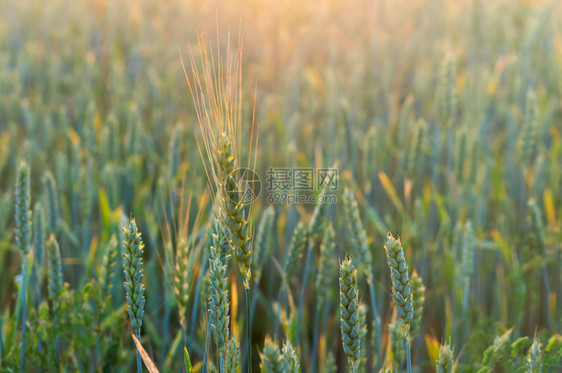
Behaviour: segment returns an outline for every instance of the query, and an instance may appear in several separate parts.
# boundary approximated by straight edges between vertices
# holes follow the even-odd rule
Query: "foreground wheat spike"
[[[127,226],[123,228],[124,239],[123,244],[123,269],[125,277],[124,285],[128,307],[128,313],[130,318],[132,331],[140,341],[140,332],[144,310],[145,299],[144,294],[145,288],[143,284],[143,262],[142,257],[144,250],[144,244],[134,218],[132,218]],[[139,373],[141,373],[142,369],[139,350],[137,352],[137,368]]]
[[[229,339],[229,325],[230,319],[229,312],[228,283],[228,276],[227,269],[229,258],[226,250],[228,245],[225,233],[219,226],[219,221],[216,219],[212,234],[212,243],[210,247],[211,252],[210,257],[209,282],[209,290],[210,294],[209,303],[210,324],[215,338],[215,343],[218,349],[221,360],[223,360],[225,355],[226,345]]]
[[[220,136],[218,146],[218,165],[222,205],[223,221],[227,224],[230,237],[234,247],[234,253],[239,265],[239,269],[243,276],[243,281],[245,289],[250,289],[252,254],[250,238],[248,232],[249,225],[244,213],[244,205],[240,199],[240,192],[236,172],[236,161],[232,150],[232,146],[226,132]]]
[[[526,357],[527,371],[529,373],[538,373],[542,372],[542,359],[541,354],[542,356],[541,346],[540,342],[535,338],[528,352]]]
[[[254,240],[254,266],[253,274],[255,283],[259,283],[263,269],[264,263],[268,249],[268,242],[272,231],[275,212],[274,207],[270,206],[263,212]]]
[[[265,372],[270,373],[284,373],[288,371],[287,361],[284,358],[278,346],[270,339],[267,336],[264,345],[264,349],[261,354],[262,368]]]
[[[392,291],[392,296],[395,306],[398,318],[401,324],[402,335],[409,341],[411,325],[413,318],[413,302],[408,275],[408,269],[401,242],[399,238],[395,239],[389,231],[385,245],[385,249],[389,268],[391,273]]]
[[[292,345],[288,339],[286,339],[283,345],[282,352],[283,358],[285,362],[287,369],[286,371],[290,373],[298,373],[300,370],[300,366],[298,357]]]
[[[302,254],[306,247],[308,237],[308,233],[305,225],[301,220],[295,228],[292,235],[288,250],[283,267],[283,271],[287,280],[288,280],[297,273],[298,268]]]
[[[402,334],[406,341],[407,365],[408,373],[411,372],[410,343],[411,339],[411,325],[413,318],[413,302],[408,275],[408,268],[406,262],[402,245],[399,238],[395,239],[390,232],[388,232],[385,247],[388,265],[391,273],[392,291],[392,297],[394,302],[398,320],[400,321]]]
[[[30,245],[32,225],[30,206],[30,181],[29,168],[25,162],[21,162],[17,170],[17,174],[15,192],[15,235],[16,243],[21,253],[22,257],[26,257],[29,251]]]
[[[110,292],[112,287],[112,281],[115,268],[117,263],[118,247],[118,242],[114,233],[110,239],[107,245],[104,253],[100,270],[100,293],[102,300],[103,300],[110,296]]]
[[[339,280],[340,288],[340,324],[342,336],[343,348],[348,360],[348,364],[352,373],[357,372],[359,366],[361,329],[359,312],[358,311],[359,302],[357,280],[357,270],[353,265],[350,258],[346,255],[345,259],[340,263],[340,276]]]
[[[48,270],[47,274],[48,278],[48,292],[49,298],[52,302],[53,308],[58,308],[58,299],[63,287],[63,279],[61,261],[61,257],[59,245],[53,234],[51,234],[48,241],[47,246]]]
[[[439,358],[436,362],[436,373],[453,373],[454,357],[454,349],[447,344],[440,346]]]
[[[410,332],[412,340],[418,335],[421,328],[422,322],[422,317],[425,298],[425,293],[426,289],[423,283],[422,278],[418,274],[414,269],[410,281],[413,298],[413,314],[412,327]]]

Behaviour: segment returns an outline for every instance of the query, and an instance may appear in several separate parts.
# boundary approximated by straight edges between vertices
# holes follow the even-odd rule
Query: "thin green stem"
[[[373,280],[369,278],[367,282],[369,287],[371,307],[373,314],[373,324],[375,329],[374,331],[377,341],[377,349],[378,361],[380,362],[382,361],[381,338],[381,334],[377,326],[378,314],[376,306],[376,302],[374,284]]]
[[[137,348],[137,371],[138,373],[142,373],[142,365],[140,353]],[[140,331],[137,331],[136,335],[138,340],[139,340],[140,343]]]
[[[411,359],[410,344],[410,343],[407,337],[406,339],[406,343],[407,361],[407,371],[408,373],[412,373]]]
[[[251,330],[251,298],[250,289],[245,289],[246,299],[246,303],[247,319],[246,323],[247,327],[247,351],[248,357],[247,361],[248,367],[248,373],[252,373],[252,353]]]
[[[27,266],[27,259],[28,258],[24,257],[23,262],[22,277],[23,275],[22,282],[22,298],[23,296],[22,303],[22,336],[20,368],[20,372],[22,373],[24,372],[25,356],[25,348],[26,326],[26,288]]]

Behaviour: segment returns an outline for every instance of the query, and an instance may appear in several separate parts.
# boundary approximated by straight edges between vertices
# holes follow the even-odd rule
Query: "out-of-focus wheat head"
[[[186,180],[184,179],[181,189],[177,210],[174,206],[172,198],[170,198],[171,206],[170,217],[164,208],[164,221],[161,225],[160,229],[164,245],[164,254],[165,264],[164,271],[168,284],[172,290],[178,306],[179,320],[183,330],[187,331],[187,307],[189,299],[189,283],[194,270],[195,262],[198,252],[200,252],[203,241],[196,245],[196,237],[201,225],[202,214],[205,210],[209,199],[206,192],[196,201],[197,205],[197,214],[194,223],[190,227],[190,220],[192,197],[192,193],[186,190]]]

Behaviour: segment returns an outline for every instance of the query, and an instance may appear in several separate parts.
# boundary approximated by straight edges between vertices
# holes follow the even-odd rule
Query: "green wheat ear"
[[[228,344],[227,355],[226,359],[224,373],[236,373],[238,369],[239,361],[239,347],[235,338],[231,338]]]
[[[537,98],[534,91],[531,90],[527,92],[526,101],[525,119],[520,136],[521,158],[524,165],[527,166],[532,163],[532,156],[534,151],[536,139],[537,117]]]
[[[365,269],[368,274],[372,274],[372,257],[368,247],[367,235],[360,217],[359,212],[358,205],[354,195],[348,188],[344,192],[343,197],[344,213],[348,232],[350,233],[350,238],[352,246],[352,252],[355,253],[361,264]]]
[[[413,302],[408,275],[408,269],[401,242],[399,238],[395,239],[389,231],[385,245],[385,249],[389,268],[391,273],[392,289],[392,296],[397,314],[397,316],[401,324],[402,335],[409,341],[410,337],[411,324],[413,319]]]
[[[15,193],[15,237],[17,246],[20,250],[22,257],[26,257],[29,251],[30,246],[32,225],[30,206],[30,175],[29,168],[25,162],[21,162],[17,170]]]
[[[457,101],[456,82],[455,59],[452,54],[448,54],[444,59],[441,66],[439,81],[439,114],[444,122],[443,124],[449,124],[456,116]]]
[[[60,203],[58,198],[58,194],[55,179],[51,173],[48,170],[43,177],[43,182],[45,190],[45,197],[47,217],[48,229],[50,233],[57,233],[58,229],[58,225],[60,220]]]
[[[118,247],[118,242],[114,233],[107,245],[104,253],[100,270],[100,294],[103,301],[110,296],[110,292],[112,287],[112,281],[114,273],[115,268],[117,263]]]
[[[390,350],[392,357],[392,366],[399,366],[404,361],[405,357],[405,346],[404,339],[402,335],[401,327],[399,322],[396,322],[396,315],[395,313],[392,321],[388,326],[388,330],[390,338]]]
[[[357,372],[359,367],[361,326],[360,323],[360,316],[358,311],[359,303],[357,281],[357,270],[353,265],[350,258],[346,255],[345,259],[340,263],[340,275],[339,279],[340,289],[340,324],[342,336],[343,349],[347,357],[348,364],[352,373]]]
[[[261,277],[266,256],[269,249],[269,240],[272,231],[275,212],[274,207],[270,206],[264,211],[257,229],[254,241],[254,283],[258,283]]]
[[[58,308],[58,299],[61,293],[63,286],[63,280],[60,249],[59,245],[55,237],[51,233],[47,245],[47,250],[48,270],[47,274],[48,280],[48,292],[49,298],[52,302],[54,308]]]
[[[542,356],[541,345],[539,341],[535,338],[527,354],[526,358],[527,372],[530,373],[538,373],[542,372]]]
[[[316,307],[319,312],[327,303],[329,294],[330,293],[326,290],[331,288],[336,261],[334,260],[335,246],[335,240],[334,242],[335,233],[332,224],[330,223],[324,235],[320,249],[320,255],[318,272],[315,281],[315,287],[318,298],[317,297]]]
[[[142,318],[144,310],[145,299],[144,294],[145,288],[143,284],[143,262],[142,257],[144,250],[144,244],[141,237],[141,233],[138,230],[134,217],[125,228],[125,225],[123,228],[124,239],[122,248],[123,250],[123,269],[125,277],[124,287],[126,294],[126,298],[128,305],[128,312],[131,322],[131,327],[134,333],[139,337],[142,323]]]
[[[304,222],[300,221],[295,228],[290,242],[289,247],[285,261],[283,267],[283,271],[285,275],[285,279],[288,281],[292,276],[296,274],[300,260],[299,260],[303,252],[306,247],[308,237],[308,233]]]
[[[287,361],[284,358],[278,346],[268,337],[266,337],[264,345],[264,349],[261,354],[262,368],[262,372],[264,369],[266,373],[284,373],[288,371]]]
[[[473,229],[472,224],[469,220],[465,225],[464,229],[464,233],[462,245],[462,266],[461,273],[466,287],[474,271],[474,258],[475,242],[476,240]]]
[[[252,254],[250,238],[248,232],[249,225],[245,216],[244,207],[239,194],[239,188],[235,173],[236,169],[236,160],[233,153],[231,144],[225,132],[220,137],[218,143],[218,154],[217,159],[220,184],[220,192],[222,203],[222,216],[223,220],[227,226],[234,249],[234,254],[239,265],[239,269],[243,276],[243,282],[245,289],[250,289]]]
[[[418,274],[414,269],[410,281],[413,298],[413,313],[412,328],[410,333],[413,340],[419,333],[421,328],[422,322],[422,318],[425,296],[426,289],[423,283],[422,278]]]
[[[43,210],[40,204],[36,203],[33,215],[33,232],[34,254],[35,261],[37,262],[39,268],[43,265],[45,249],[46,236],[44,218]]]
[[[183,239],[178,242],[176,253],[177,255],[175,265],[173,272],[173,289],[175,298],[178,305],[178,311],[180,324],[184,332],[187,330],[187,308],[189,297],[189,277],[191,274],[189,270],[189,244]]]
[[[318,202],[315,207],[311,218],[309,231],[310,235],[313,240],[323,232],[324,228],[324,221],[325,221],[329,206],[326,202],[327,189],[323,188],[320,192],[318,196]]]
[[[454,349],[447,344],[440,346],[440,351],[438,360],[436,362],[436,373],[453,373],[454,359]]]
[[[286,339],[283,346],[282,351],[283,358],[285,362],[287,369],[286,371],[290,373],[298,373],[300,370],[300,366],[298,357],[292,345],[288,339]]]
[[[228,244],[224,231],[219,226],[218,218],[215,222],[212,234],[212,242],[210,249],[209,290],[210,295],[209,302],[210,324],[221,359],[223,359],[226,348],[226,344],[229,338],[229,323],[230,319],[229,315],[228,280],[227,268],[229,260],[227,252]]]

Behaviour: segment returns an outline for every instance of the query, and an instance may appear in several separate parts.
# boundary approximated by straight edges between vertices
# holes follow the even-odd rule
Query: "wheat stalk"
[[[408,269],[401,242],[399,238],[395,239],[389,231],[385,245],[385,249],[389,268],[391,273],[392,291],[392,296],[395,306],[396,313],[401,326],[402,335],[406,340],[406,347],[408,367],[408,372],[411,373],[410,345],[411,335],[410,336],[411,325],[413,318],[413,303],[410,285],[408,275]]]
[[[57,309],[59,305],[58,299],[59,299],[63,286],[63,280],[60,249],[59,245],[53,234],[51,234],[48,240],[47,246],[48,268],[47,277],[48,275],[48,294],[53,306],[53,309]]]
[[[249,139],[249,151],[241,145],[242,139],[241,125],[242,121],[242,89],[241,58],[242,48],[240,43],[236,53],[230,54],[230,37],[224,65],[219,53],[217,67],[212,50],[208,52],[203,38],[199,38],[199,44],[202,54],[201,61],[202,65],[200,74],[191,48],[190,51],[191,70],[193,79],[189,78],[182,58],[182,65],[194,103],[207,160],[202,156],[208,178],[212,180],[220,198],[220,217],[228,232],[230,242],[242,276],[246,296],[247,360],[248,372],[252,372],[251,313],[251,296],[250,291],[252,258],[251,231],[245,209],[245,200],[240,200],[240,194],[247,191],[241,191],[238,184],[239,178],[237,167],[241,161],[242,149],[250,155],[246,169],[255,170],[257,139],[254,135],[254,124],[253,119]]]
[[[454,349],[447,344],[445,345],[441,345],[438,360],[436,360],[436,373],[453,373],[454,361]]]
[[[532,162],[532,158],[535,146],[536,139],[537,117],[537,98],[534,91],[531,90],[527,92],[526,100],[525,119],[520,136],[520,154],[522,162],[526,166],[530,166]]]
[[[282,351],[283,359],[285,360],[286,372],[293,373],[298,373],[300,370],[300,366],[298,357],[292,345],[288,339],[286,339],[283,344]]]
[[[107,245],[103,256],[99,274],[100,282],[100,295],[103,300],[111,296],[112,282],[115,268],[117,263],[118,249],[118,242],[115,234],[113,234],[110,239]]]
[[[410,281],[413,299],[413,310],[412,327],[410,333],[413,340],[419,333],[421,328],[422,322],[422,318],[423,310],[425,299],[425,293],[426,289],[423,283],[422,278],[418,274],[414,269]]]
[[[303,221],[300,221],[295,228],[293,232],[289,246],[283,266],[283,270],[284,276],[287,281],[293,276],[295,275],[298,270],[301,257],[306,246],[308,238],[308,233],[305,225]]]
[[[60,203],[58,197],[57,188],[56,184],[55,179],[51,173],[48,170],[43,176],[43,181],[45,192],[46,209],[47,215],[48,229],[50,233],[57,233],[58,229],[58,225],[60,220]]]
[[[37,202],[34,209],[33,217],[33,221],[32,225],[33,231],[32,239],[33,237],[34,255],[34,259],[37,263],[39,268],[43,265],[45,249],[45,244],[46,238],[44,216],[42,206]]]
[[[269,337],[266,337],[264,344],[264,349],[261,354],[262,368],[262,372],[264,369],[266,373],[284,373],[288,371],[287,360],[283,356],[278,346],[274,343],[273,343]]]
[[[26,308],[27,300],[27,287],[26,283],[27,277],[28,254],[30,249],[30,245],[32,225],[32,218],[30,208],[30,173],[29,168],[25,162],[21,162],[17,170],[15,192],[15,227],[14,231],[17,247],[19,248],[22,258],[22,282],[21,286],[22,322],[22,341],[21,350],[20,371],[23,372],[25,363],[25,342],[26,332],[27,312]]]
[[[237,373],[238,369],[239,361],[239,347],[235,338],[231,338],[228,344],[227,355],[224,371],[226,373]]]
[[[17,170],[15,193],[15,235],[16,243],[24,260],[29,252],[30,246],[32,226],[32,217],[30,209],[30,175],[29,168],[25,162],[21,162]]]
[[[340,275],[339,279],[340,289],[340,325],[342,336],[343,349],[347,357],[348,364],[352,373],[357,372],[359,367],[360,349],[360,337],[361,331],[360,318],[358,310],[359,305],[357,279],[357,270],[353,265],[350,258],[346,255],[345,259],[340,264]]]
[[[229,258],[227,251],[228,245],[227,239],[224,232],[219,226],[218,218],[215,222],[212,237],[212,243],[210,247],[211,252],[210,256],[209,283],[209,290],[210,294],[209,301],[209,312],[211,329],[215,338],[215,343],[219,352],[221,363],[223,367],[228,338],[229,340],[229,324],[230,318],[229,314],[228,281],[227,269]]]
[[[525,361],[527,368],[527,373],[542,373],[542,356],[541,345],[539,341],[535,337],[531,346],[528,351]]]
[[[258,283],[261,277],[262,272],[266,255],[269,247],[268,243],[273,227],[273,223],[275,211],[271,205],[264,212],[260,220],[254,241],[254,283]]]
[[[123,226],[124,239],[122,248],[123,250],[123,269],[125,277],[124,285],[128,306],[127,310],[130,318],[132,331],[140,341],[140,332],[144,310],[145,299],[144,294],[145,288],[143,284],[143,262],[142,257],[144,250],[144,244],[142,240],[141,234],[138,230],[134,217],[127,226]],[[137,368],[139,373],[142,372],[140,353],[137,349]]]

